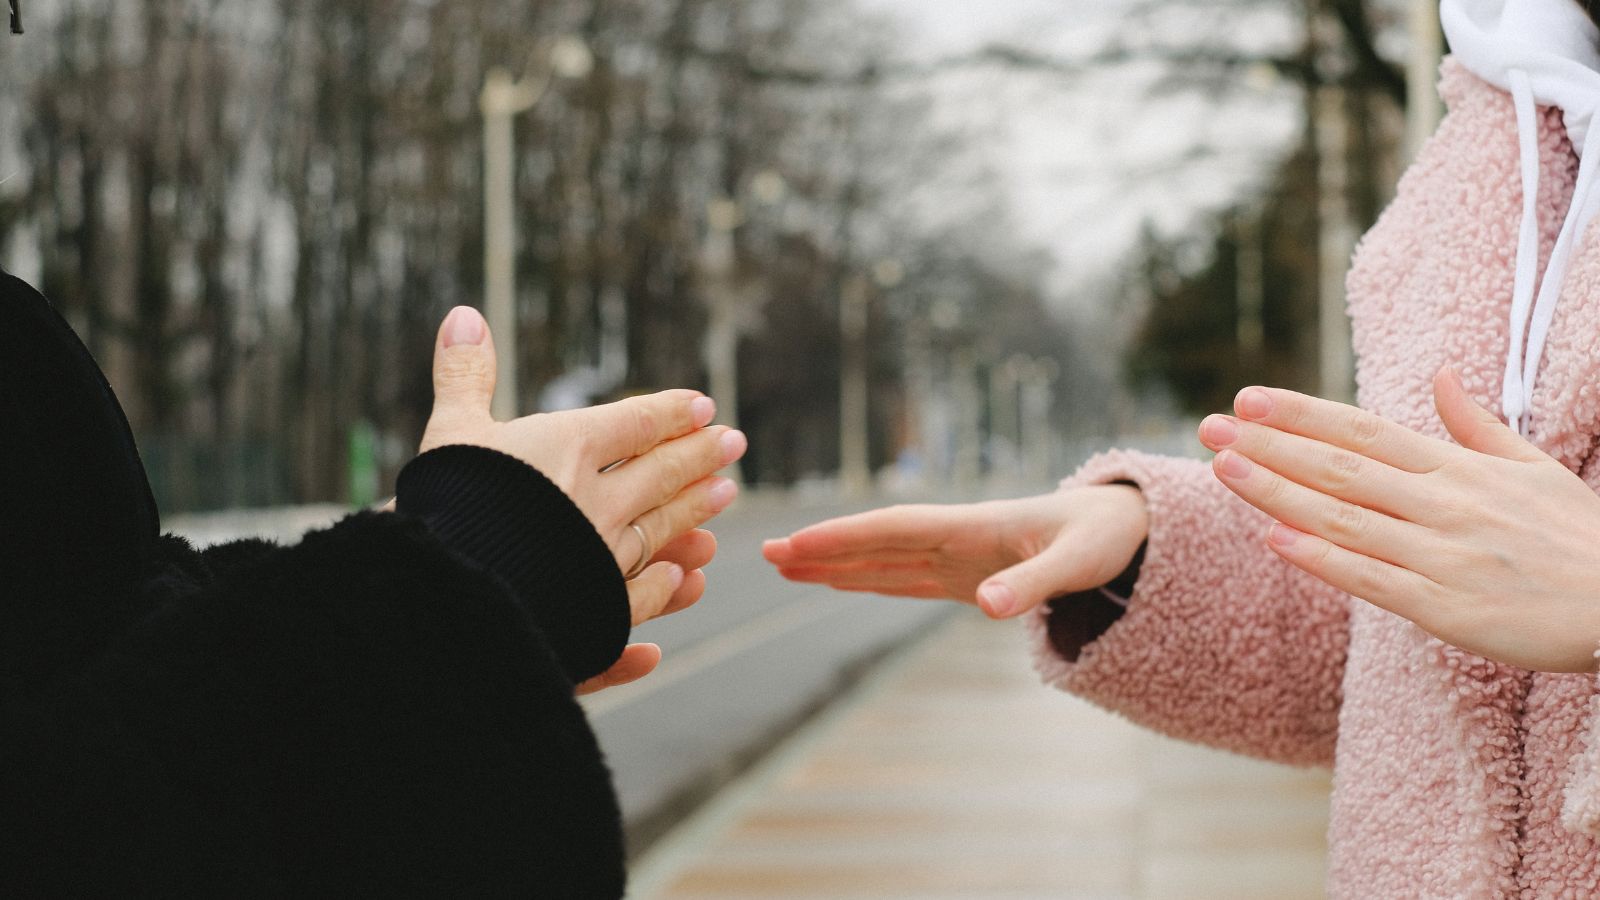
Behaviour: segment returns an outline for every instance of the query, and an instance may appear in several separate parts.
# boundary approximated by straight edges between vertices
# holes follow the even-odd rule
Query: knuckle
[[[1340,543],[1348,544],[1354,542],[1358,542],[1368,534],[1371,526],[1371,515],[1364,509],[1349,503],[1339,503],[1329,512],[1327,524],[1330,535]]]
[[[1258,490],[1258,498],[1260,503],[1268,507],[1278,508],[1288,499],[1286,483],[1281,477],[1273,476],[1257,479],[1260,483]],[[1259,475],[1262,470],[1258,470]]]
[[[663,530],[664,540],[671,541],[711,518],[710,501],[707,491],[699,490],[678,497],[659,509],[661,526]]]
[[[1333,549],[1331,545],[1325,541],[1316,541],[1310,552],[1306,554],[1304,566],[1307,570],[1323,578],[1328,574],[1331,554]]]
[[[1370,601],[1375,601],[1386,596],[1390,587],[1389,580],[1384,573],[1379,570],[1377,566],[1369,561],[1359,565],[1354,573],[1351,585],[1351,594],[1359,598]]]
[[[1336,450],[1326,454],[1322,464],[1320,478],[1322,486],[1335,493],[1347,492],[1358,485],[1364,474],[1364,467],[1360,457],[1352,453]]]
[[[633,404],[632,425],[636,445],[644,447],[653,445],[657,440],[657,417],[655,412],[648,403],[640,402]]]
[[[472,386],[488,380],[490,373],[488,361],[483,353],[443,353],[439,359],[436,370],[436,376],[441,386]]]
[[[681,428],[688,428],[692,424],[693,418],[692,402],[701,395],[695,391],[684,389],[679,389],[665,392],[662,396],[663,403],[670,409],[672,414],[670,418]]]
[[[1352,411],[1348,416],[1348,430],[1357,449],[1366,450],[1376,448],[1382,441],[1384,433],[1384,422],[1378,418],[1369,414],[1358,411]]]
[[[1242,439],[1237,449],[1251,459],[1260,460],[1273,459],[1283,449],[1278,430],[1268,427],[1247,427],[1242,430]]]
[[[1308,410],[1303,398],[1296,396],[1277,397],[1274,406],[1273,417],[1281,426],[1297,432],[1306,422],[1308,418]]]
[[[693,479],[690,464],[683,454],[665,450],[659,451],[659,470],[662,482],[669,494],[674,494]]]

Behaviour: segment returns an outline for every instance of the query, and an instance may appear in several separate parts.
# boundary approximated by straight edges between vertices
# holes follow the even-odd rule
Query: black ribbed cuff
[[[1147,541],[1140,546],[1133,559],[1123,572],[1105,586],[1052,599],[1048,604],[1047,630],[1053,648],[1066,662],[1077,662],[1084,648],[1100,637],[1123,616],[1127,609],[1125,603],[1119,603],[1106,596],[1107,591],[1126,601],[1131,598],[1149,546]]]
[[[507,581],[545,635],[567,675],[576,683],[602,673],[621,656],[632,626],[627,586],[609,548],[577,506],[539,471],[511,456],[476,446],[454,445],[434,449],[417,457],[400,472],[397,485],[397,511],[421,518],[444,545]]]

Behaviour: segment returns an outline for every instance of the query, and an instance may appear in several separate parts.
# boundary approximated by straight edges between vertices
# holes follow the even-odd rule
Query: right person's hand
[[[738,494],[737,484],[714,473],[742,457],[748,445],[743,433],[710,424],[716,412],[713,400],[695,391],[675,390],[585,409],[526,416],[509,422],[496,422],[489,411],[496,381],[496,355],[487,324],[476,310],[459,306],[443,321],[437,338],[433,374],[435,401],[419,452],[454,444],[481,446],[515,456],[537,469],[565,492],[597,529],[625,573],[646,559],[649,563],[628,585],[634,625],[688,607],[700,598],[706,582],[700,570],[715,556],[716,539],[698,528],[729,506]],[[659,659],[659,649],[635,644],[610,671],[585,688],[625,683],[647,674]]]
[[[1054,597],[1101,586],[1115,579],[1132,561],[1148,532],[1148,517],[1141,492],[1124,484],[1075,488],[1023,499],[943,506],[897,506],[820,523],[764,545],[764,555],[787,578],[843,590],[932,599],[949,599],[975,604],[994,619],[1021,615]]]

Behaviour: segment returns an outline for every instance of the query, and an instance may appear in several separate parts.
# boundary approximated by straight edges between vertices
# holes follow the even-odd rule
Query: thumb
[[[985,580],[977,594],[979,606],[990,618],[1005,619],[1021,615],[1060,595],[1094,587],[1111,579],[1096,581],[1091,571],[1093,554],[1062,534],[1040,553]]]
[[[452,420],[488,419],[496,381],[496,353],[486,322],[478,310],[459,305],[451,311],[440,327],[433,367],[434,403],[433,414],[435,419]]]
[[[1453,368],[1445,367],[1434,378],[1434,393],[1436,408],[1448,432],[1464,448],[1506,459],[1521,460],[1541,458],[1542,454],[1497,416],[1477,403],[1468,392]]]

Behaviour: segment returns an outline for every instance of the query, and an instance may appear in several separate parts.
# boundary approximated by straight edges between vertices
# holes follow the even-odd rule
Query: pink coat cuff
[[[1282,762],[1325,765],[1331,763],[1348,635],[1348,597],[1283,562],[1263,544],[1269,520],[1224,489],[1205,462],[1115,451],[1091,459],[1063,488],[1128,481],[1141,487],[1149,509],[1151,526],[1146,554],[1125,613],[1102,617],[1103,628],[1096,632],[1097,604],[1072,609],[1078,598],[1061,600],[1027,618],[1037,670],[1046,682],[1171,736]],[[1080,648],[1061,638],[1074,632],[1084,635]],[[1067,616],[1056,624],[1052,641],[1051,618]]]

